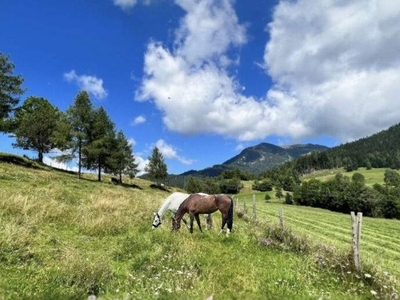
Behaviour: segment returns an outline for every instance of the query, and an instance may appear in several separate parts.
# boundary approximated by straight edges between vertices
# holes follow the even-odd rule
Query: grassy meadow
[[[350,232],[348,216],[325,211],[284,205],[285,223],[296,234],[310,236],[307,252],[302,240],[295,242],[302,247],[293,247],[294,242],[268,242],[268,227],[277,222],[277,210],[281,205],[277,199],[265,204],[262,194],[257,194],[257,211],[259,222],[255,223],[235,215],[233,233],[228,237],[218,234],[221,220],[219,213],[214,213],[214,229],[201,234],[196,226],[192,235],[184,228],[172,233],[169,215],[164,216],[162,225],[156,230],[151,229],[152,217],[167,196],[176,189],[170,188],[166,191],[151,187],[151,183],[140,179],[126,180],[124,187],[109,184],[109,177],[104,176],[103,182],[97,182],[94,176],[86,175],[80,180],[73,174],[30,163],[13,164],[0,161],[0,299],[86,299],[91,293],[102,299],[205,299],[211,296],[215,299],[370,299],[394,297],[393,288],[398,288],[395,278],[385,273],[397,274],[398,267],[399,221],[364,219],[362,253],[375,253],[371,263],[366,260],[363,272],[358,273],[345,266],[347,260],[339,261],[334,249],[346,253],[346,231]],[[246,189],[240,197],[252,198]],[[286,232],[285,238],[292,234]],[[340,268],[330,267],[334,264]]]
[[[350,251],[352,236],[351,219],[350,214],[343,214],[322,209],[309,207],[291,205],[287,205],[276,199],[268,203],[264,201],[265,193],[256,193],[256,217],[264,222],[278,224],[279,220],[279,211],[282,207],[284,218],[284,225],[289,228],[298,235],[307,237],[310,241],[316,244],[320,243],[332,246],[338,251],[345,253]],[[375,218],[363,217],[362,223],[361,254],[362,261],[370,265],[374,265],[382,272],[388,272],[398,278],[400,278],[400,221]],[[243,211],[243,202],[246,201],[248,216],[251,217],[253,213],[252,204],[252,194],[244,195],[233,196],[239,199],[239,205]]]
[[[349,177],[351,179],[354,173],[359,173],[363,175],[365,179],[365,185],[372,186],[377,183],[382,185],[384,182],[384,173],[387,168],[377,168],[368,170],[365,168],[359,168],[355,171],[347,172],[342,168],[335,170],[325,170],[317,171],[302,177],[302,180],[306,180],[315,179],[319,180],[323,182],[334,178],[336,174],[340,172],[345,176]]]

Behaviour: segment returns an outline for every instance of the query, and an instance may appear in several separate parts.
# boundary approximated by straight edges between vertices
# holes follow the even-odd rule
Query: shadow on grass
[[[0,153],[0,161],[7,163],[9,163],[26,167],[31,168],[37,169],[41,169],[42,168],[40,164],[37,162],[28,158],[10,154],[2,153]]]
[[[158,189],[163,191],[170,192],[170,191],[167,187],[160,185],[155,184],[151,184],[150,187],[150,188],[154,189]]]
[[[127,188],[133,188],[141,190],[143,190],[143,188],[135,184],[131,184],[124,183],[120,184],[122,187]]]

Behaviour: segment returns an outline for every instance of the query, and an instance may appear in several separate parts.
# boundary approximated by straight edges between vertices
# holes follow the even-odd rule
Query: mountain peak
[[[226,161],[221,164],[195,172],[190,171],[190,175],[213,176],[217,176],[225,170],[235,168],[253,173],[258,174],[266,170],[270,170],[279,165],[313,151],[323,151],[329,148],[324,146],[311,144],[301,144],[282,146],[277,146],[273,144],[262,142],[260,144],[243,149],[239,154]],[[187,171],[181,175],[189,175]]]

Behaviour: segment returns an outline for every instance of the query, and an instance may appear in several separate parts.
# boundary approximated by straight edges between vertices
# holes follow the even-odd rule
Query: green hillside
[[[367,170],[366,168],[359,168],[356,170],[349,172],[347,172],[342,168],[339,169],[331,170],[322,170],[318,171],[302,176],[302,180],[306,180],[315,179],[319,180],[323,182],[334,178],[337,173],[341,173],[345,176],[351,178],[355,173],[359,173],[363,175],[365,179],[365,184],[369,186],[373,186],[375,184],[379,184],[384,185],[384,174],[387,169],[385,168],[379,168]]]
[[[398,287],[394,281],[399,274],[394,271],[400,269],[397,249],[391,245],[399,243],[399,236],[394,229],[400,222],[369,218],[364,227],[375,234],[375,239],[387,249],[374,245],[368,248],[370,241],[365,237],[365,250],[375,249],[380,259],[376,269],[366,260],[362,273],[353,272],[338,255],[348,256],[344,244],[334,252],[325,252],[329,248],[336,245],[334,237],[348,228],[348,220],[342,215],[320,210],[285,206],[288,229],[294,224],[293,232],[300,235],[305,232],[302,228],[307,227],[307,234],[314,238],[300,251],[283,240],[272,245],[264,242],[274,238],[266,234],[272,226],[277,223],[274,213],[280,204],[266,204],[262,198],[263,194],[258,194],[259,223],[252,223],[238,213],[234,219],[234,231],[228,238],[224,235],[218,235],[221,217],[218,213],[214,214],[214,227],[212,231],[201,234],[196,227],[192,236],[183,228],[177,232],[171,232],[169,217],[165,215],[163,224],[156,230],[151,229],[152,214],[157,210],[163,201],[174,189],[163,190],[152,188],[149,181],[139,179],[127,180],[124,186],[109,184],[109,177],[104,176],[103,182],[97,182],[95,177],[86,173],[81,181],[72,173],[62,172],[27,161],[18,157],[12,162],[0,161],[0,299],[85,299],[90,294],[95,294],[100,299],[203,299],[211,296],[216,299],[369,299],[375,296],[388,299],[393,292],[392,287]],[[324,264],[331,259],[343,265],[341,271]],[[315,247],[320,242],[329,243],[324,249]],[[322,263],[315,258],[321,255],[325,258]],[[388,271],[396,277],[390,277],[383,271]],[[291,224],[291,219],[298,220]]]

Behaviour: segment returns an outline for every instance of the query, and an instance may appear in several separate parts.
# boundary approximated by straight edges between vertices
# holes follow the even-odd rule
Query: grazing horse
[[[161,219],[164,214],[169,209],[172,213],[172,219],[174,218],[177,211],[179,207],[184,200],[190,196],[190,194],[178,192],[174,192],[174,193],[167,197],[157,213],[154,213],[154,217],[152,225],[152,228],[155,229],[160,225],[161,225]],[[212,219],[211,214],[207,214],[205,215],[206,225],[206,229],[211,229],[212,225]],[[188,228],[187,222],[185,218],[181,218],[186,225]],[[199,195],[208,195],[203,193],[199,193]]]
[[[221,233],[223,230],[226,223],[228,228],[227,233],[227,237],[232,230],[233,220],[233,200],[228,196],[223,194],[213,195],[208,195],[192,194],[182,203],[177,211],[174,219],[173,220],[173,229],[177,231],[180,227],[180,222],[185,214],[185,213],[189,213],[190,217],[190,233],[193,233],[193,222],[195,217],[201,233],[202,231],[199,218],[199,214],[209,214],[219,210],[222,216],[222,220]]]

